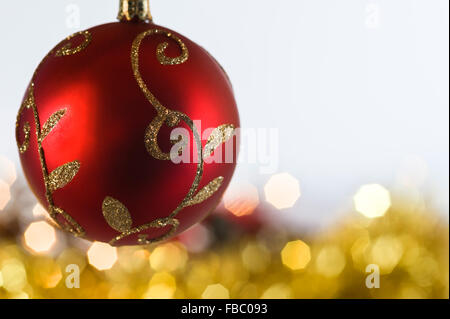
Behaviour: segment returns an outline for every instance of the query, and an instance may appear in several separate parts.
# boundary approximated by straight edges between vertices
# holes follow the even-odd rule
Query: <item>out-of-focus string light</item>
[[[230,297],[229,291],[227,288],[220,284],[215,284],[207,286],[202,295],[202,299],[229,299]]]
[[[91,265],[100,271],[105,270],[111,269],[117,261],[118,257],[117,252],[117,248],[113,247],[108,244],[99,242],[93,242],[87,253],[88,260]]]
[[[31,250],[36,253],[42,253],[47,252],[53,247],[56,242],[56,233],[54,228],[45,221],[38,221],[40,222],[35,222],[29,225],[24,234],[24,238],[26,246]]]
[[[286,244],[281,253],[281,258],[284,265],[292,270],[297,270],[304,269],[308,265],[311,260],[311,255],[310,248],[307,244],[300,240],[292,241]]]
[[[266,184],[264,189],[266,200],[276,208],[279,209],[284,209],[293,207],[301,195],[299,181],[288,173],[283,173],[272,176]]]
[[[0,179],[0,210],[6,209],[5,208],[11,199],[10,186],[4,181]]]
[[[387,211],[391,205],[391,199],[390,194],[388,190],[382,186],[378,184],[363,185],[354,196],[354,205],[356,210],[363,215],[368,218],[375,218],[382,217]]]
[[[256,187],[250,183],[246,182],[239,182],[231,185],[227,190],[224,196],[223,200],[225,208],[234,215],[239,217],[249,215],[253,213],[258,206],[260,201],[258,191]]]
[[[6,157],[2,155],[0,155],[0,178],[6,182],[10,186],[15,182],[17,178],[17,174],[15,164],[10,160]]]

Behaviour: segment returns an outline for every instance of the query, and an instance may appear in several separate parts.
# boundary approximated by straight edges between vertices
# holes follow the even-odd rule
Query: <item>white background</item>
[[[418,175],[415,186],[422,191],[443,214],[448,214],[449,152],[449,39],[449,4],[448,0],[242,0],[150,0],[155,22],[180,32],[205,47],[221,62],[232,80],[240,110],[243,128],[279,128],[279,172],[288,172],[300,181],[302,196],[295,207],[281,214],[306,226],[326,224],[338,216],[340,212],[351,209],[351,197],[362,184],[379,183],[391,188],[399,186],[399,176],[406,174]],[[0,153],[18,164],[18,157],[14,134],[15,117],[28,82],[38,63],[53,46],[70,33],[115,20],[118,4],[117,0],[22,0],[18,1],[2,1],[0,25]],[[237,171],[235,182],[247,180],[260,187],[260,197],[264,199],[262,188],[270,176],[260,174],[258,165],[242,163]],[[80,10],[80,25],[73,24],[73,7]]]

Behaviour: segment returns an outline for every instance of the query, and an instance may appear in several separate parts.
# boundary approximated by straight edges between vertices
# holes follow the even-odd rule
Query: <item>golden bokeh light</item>
[[[90,265],[101,271],[111,269],[117,261],[118,257],[117,248],[113,247],[108,244],[99,242],[93,242],[87,253],[88,260]]]
[[[49,258],[41,259],[37,260],[36,266],[33,270],[33,278],[35,283],[41,287],[46,289],[50,289],[56,287],[62,279],[63,275],[60,267],[53,259]]]
[[[253,213],[258,206],[260,202],[259,198],[258,189],[253,185],[247,182],[239,182],[231,185],[227,190],[224,196],[223,200],[225,208],[234,215],[239,217],[249,215]]]
[[[346,263],[345,255],[339,247],[335,246],[328,246],[330,247],[325,247],[320,250],[315,261],[315,267],[318,273],[324,276],[329,278],[336,277],[344,270]]]
[[[5,208],[11,199],[10,186],[5,181],[1,180],[0,181],[0,210],[6,209]]]
[[[12,293],[18,293],[24,288],[27,283],[27,276],[25,268],[21,261],[14,258],[4,261],[0,269],[1,275],[2,273],[3,288]]]
[[[261,295],[261,299],[288,299],[292,298],[292,294],[291,290],[289,286],[281,283],[282,284],[275,284],[271,286],[266,290],[264,292],[262,296]]]
[[[399,262],[404,252],[402,242],[397,238],[393,236],[389,235],[382,235],[374,241],[372,248],[371,246],[370,254],[366,262],[369,264],[375,264],[379,266],[381,274],[388,274],[392,272]]]
[[[264,188],[265,195],[266,201],[273,205],[276,209],[284,209],[293,207],[301,195],[299,181],[288,173],[283,173],[272,176],[266,184]]]
[[[24,234],[24,238],[26,246],[32,251],[36,253],[41,253],[48,252],[53,247],[56,242],[56,233],[54,228],[45,221],[38,221],[40,222],[35,222],[29,225]]]
[[[149,257],[150,267],[156,271],[169,271],[169,272],[181,269],[185,266],[188,259],[188,254],[184,245],[178,242],[171,242],[162,244],[155,248]]]
[[[148,290],[144,293],[143,298],[146,299],[170,299],[174,298],[174,296],[176,289],[176,281],[174,277],[170,274],[166,272],[161,272],[163,273],[158,273],[154,274],[149,284]]]
[[[257,273],[263,272],[267,267],[270,261],[270,253],[266,247],[261,243],[253,242],[255,243],[250,243],[243,249],[242,254],[242,260],[243,264],[249,271]]]
[[[206,287],[206,288],[202,294],[202,299],[230,299],[230,296],[229,291],[227,288],[220,284],[214,284]]]
[[[368,218],[376,218],[384,216],[384,215],[391,206],[391,199],[390,194],[388,190],[382,186],[378,184],[363,185],[354,196],[354,205],[356,210],[363,215]]]
[[[118,248],[118,263],[122,269],[128,273],[136,272],[148,267],[149,259],[150,254],[148,250],[143,249],[138,246],[125,246]]]
[[[31,297],[25,292],[22,291],[11,295],[11,299],[15,299],[17,300],[24,299],[28,299]]]
[[[284,265],[292,270],[298,270],[306,268],[309,263],[311,259],[311,255],[310,248],[307,244],[300,240],[292,241],[286,244],[281,253],[281,258]]]

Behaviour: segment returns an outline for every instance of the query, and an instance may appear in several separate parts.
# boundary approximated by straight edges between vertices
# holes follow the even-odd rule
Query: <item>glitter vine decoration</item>
[[[62,57],[76,54],[84,50],[90,44],[92,37],[90,31],[81,31],[70,36],[57,45],[58,50],[52,50],[41,62],[34,73],[26,97],[19,110],[16,122],[16,130],[20,129],[19,122],[23,112],[31,109],[33,113],[36,131],[36,135],[38,151],[43,177],[45,190],[45,195],[48,205],[49,214],[54,221],[63,229],[73,234],[78,237],[83,237],[86,233],[84,229],[67,213],[62,208],[55,206],[53,195],[54,191],[62,188],[72,181],[80,169],[81,163],[76,160],[62,165],[51,172],[49,172],[42,143],[45,139],[58,124],[60,120],[64,117],[67,109],[61,109],[52,114],[42,126],[40,120],[35,99],[35,77],[42,64],[49,56]],[[21,143],[16,135],[19,151],[22,155],[28,151],[31,137],[31,128],[29,122],[25,122],[22,129],[24,133],[24,137]],[[78,36],[83,36],[83,42],[79,45],[73,48],[70,40]]]
[[[103,215],[108,224],[120,234],[108,242],[112,245],[126,237],[153,228],[160,228],[171,226],[170,230],[164,235],[149,239],[147,234],[138,235],[138,244],[145,245],[162,241],[173,235],[179,226],[179,220],[175,218],[184,208],[202,203],[219,190],[222,185],[224,178],[219,176],[198,191],[199,185],[203,176],[204,162],[220,144],[224,143],[232,137],[235,129],[232,124],[224,124],[215,129],[209,138],[203,151],[200,135],[192,120],[186,114],[166,108],[150,91],[142,77],[139,68],[139,52],[142,41],[148,36],[157,35],[163,35],[167,38],[172,40],[179,46],[181,53],[178,57],[172,58],[166,56],[165,51],[169,44],[165,42],[158,44],[156,52],[156,56],[160,64],[164,66],[175,66],[185,63],[189,57],[189,50],[182,40],[172,33],[158,29],[150,29],[139,34],[132,43],[131,62],[134,76],[141,90],[150,104],[155,108],[157,114],[146,129],[144,143],[148,153],[155,159],[167,161],[171,159],[170,153],[165,153],[160,149],[157,139],[160,130],[164,124],[172,128],[183,122],[189,127],[193,134],[197,148],[197,154],[199,161],[197,165],[196,174],[188,193],[174,211],[167,218],[159,218],[144,225],[132,227],[133,221],[130,213],[124,204],[110,196],[105,198],[102,205]]]

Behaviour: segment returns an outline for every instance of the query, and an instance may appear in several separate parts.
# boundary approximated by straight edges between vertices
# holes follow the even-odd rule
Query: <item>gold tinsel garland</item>
[[[190,253],[181,242],[176,241],[148,247],[122,247],[117,249],[117,259],[108,270],[99,270],[95,268],[87,253],[90,243],[70,239],[58,231],[58,238],[64,237],[68,244],[55,256],[38,255],[24,248],[23,231],[7,231],[0,225],[0,298],[228,298],[449,298],[449,275],[448,253],[449,231],[448,222],[435,213],[417,205],[401,204],[394,200],[393,205],[384,217],[371,219],[352,213],[334,226],[312,235],[291,234],[279,229],[264,229],[256,234],[244,234],[234,238],[230,238],[199,253]],[[378,264],[380,272],[380,287],[371,289],[366,286],[366,267],[371,264]],[[80,270],[80,288],[69,289],[66,285],[69,264],[77,264]]]

